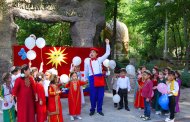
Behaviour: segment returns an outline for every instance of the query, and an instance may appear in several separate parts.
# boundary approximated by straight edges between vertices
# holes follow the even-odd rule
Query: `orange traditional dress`
[[[80,86],[82,86],[88,83],[86,82],[85,82],[77,80],[78,81],[72,81],[65,85],[66,88],[69,88],[68,102],[69,104],[69,114],[72,115],[80,115],[81,113],[81,95]]]
[[[138,81],[139,88],[138,89],[136,93],[136,97],[134,103],[134,107],[137,108],[144,108],[144,99],[141,95],[142,93],[142,89],[141,88],[143,87],[144,83],[142,80],[142,79],[141,77]]]
[[[37,110],[37,122],[45,122],[47,118],[46,103],[45,91],[43,85],[41,83],[37,83],[36,86],[36,92],[38,96],[38,100],[36,104]],[[42,104],[40,104],[40,101],[42,101]]]
[[[48,96],[49,94],[48,101],[48,122],[63,122],[64,120],[63,121],[62,111],[62,107],[59,94],[55,93],[60,90],[58,88],[56,85],[52,84],[51,84],[48,89]]]

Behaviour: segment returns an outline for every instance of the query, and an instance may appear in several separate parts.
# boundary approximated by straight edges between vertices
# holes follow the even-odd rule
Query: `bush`
[[[182,82],[182,86],[186,87],[190,87],[190,73],[186,72],[182,72],[181,77]]]

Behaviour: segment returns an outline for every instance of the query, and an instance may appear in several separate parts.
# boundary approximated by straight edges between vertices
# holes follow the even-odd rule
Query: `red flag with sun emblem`
[[[85,58],[89,57],[90,49],[91,48],[73,47],[57,47],[47,46],[43,48],[42,49],[42,50],[36,47],[33,48],[33,49],[36,53],[36,57],[35,59],[31,61],[32,65],[32,67],[36,67],[39,68],[42,61],[43,59],[44,64],[43,68],[43,72],[54,67],[55,68],[59,71],[58,72],[59,75],[64,74],[69,74],[70,66],[72,62],[72,60],[75,56],[79,56],[82,60],[81,67],[81,71],[85,70],[84,69],[84,62]],[[24,64],[28,64],[29,62],[29,60],[27,59],[23,60],[19,54],[18,56],[18,54],[23,47],[26,52],[29,50],[24,46],[13,46],[13,64],[16,66],[20,66]],[[105,49],[103,48],[98,48],[99,50],[99,54],[97,55],[101,56],[105,53]]]

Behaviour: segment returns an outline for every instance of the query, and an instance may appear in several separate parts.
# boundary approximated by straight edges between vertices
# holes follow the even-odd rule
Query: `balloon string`
[[[41,60],[43,63],[42,52],[42,48],[41,51]]]

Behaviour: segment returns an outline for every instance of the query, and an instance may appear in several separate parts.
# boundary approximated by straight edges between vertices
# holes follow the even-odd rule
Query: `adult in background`
[[[89,75],[90,92],[90,99],[91,105],[90,114],[89,114],[90,116],[94,115],[96,107],[97,107],[97,111],[100,115],[104,116],[103,111],[102,113],[102,109],[104,94],[104,86],[97,86],[99,85],[97,81],[95,83],[94,78],[95,77],[101,77],[102,75],[102,63],[110,54],[110,49],[109,40],[107,39],[105,40],[106,44],[106,53],[102,56],[100,57],[96,57],[98,56],[98,49],[94,48],[91,48],[90,55],[90,59],[86,61],[85,62],[84,70],[85,72],[85,79],[89,79],[88,78]]]
[[[29,66],[25,64],[21,68],[21,75],[20,77],[16,79],[15,84],[13,88],[12,94],[14,98],[15,96],[17,100],[17,112],[18,122],[35,122],[35,82],[31,76],[30,75],[30,71]]]

